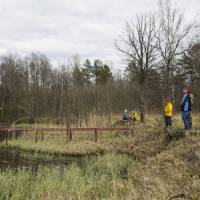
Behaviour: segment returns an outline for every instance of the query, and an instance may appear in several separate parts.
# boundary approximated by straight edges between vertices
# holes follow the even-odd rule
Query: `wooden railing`
[[[14,137],[18,134],[16,133],[22,132],[27,134],[30,132],[34,132],[35,134],[35,142],[39,141],[38,140],[38,133],[42,131],[42,135],[41,139],[43,140],[44,136],[44,132],[54,132],[62,133],[67,135],[67,141],[72,141],[74,131],[75,132],[93,132],[94,134],[94,141],[97,142],[98,140],[98,133],[101,132],[108,132],[119,131],[123,133],[127,133],[132,131],[135,129],[131,128],[1,128],[0,131],[1,134],[5,134],[5,138],[7,142],[8,138],[16,138]]]

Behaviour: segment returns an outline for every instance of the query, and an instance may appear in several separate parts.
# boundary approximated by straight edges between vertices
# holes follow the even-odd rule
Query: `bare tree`
[[[176,58],[182,54],[186,49],[184,43],[192,28],[192,24],[186,24],[184,20],[184,16],[182,12],[178,9],[175,6],[171,0],[160,0],[159,5],[159,20],[160,18],[159,33],[158,38],[159,44],[158,48],[160,52],[163,61],[164,83],[164,93],[172,96],[173,99],[174,95],[174,84],[173,79],[176,68]]]
[[[135,77],[140,87],[140,109],[141,121],[144,122],[144,108],[145,102],[144,95],[146,80],[151,71],[157,67],[158,58],[157,47],[158,43],[156,25],[155,20],[155,16],[151,14],[144,16],[138,16],[135,24],[127,22],[125,32],[120,41],[116,41],[116,48],[121,52],[127,56],[128,62],[130,67],[133,74],[132,76]]]

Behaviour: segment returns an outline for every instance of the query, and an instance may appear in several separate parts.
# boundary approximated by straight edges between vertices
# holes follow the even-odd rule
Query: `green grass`
[[[32,170],[22,169],[15,170],[9,169],[0,173],[0,200],[52,200],[50,199],[69,200],[131,200],[135,199],[148,200],[164,200],[169,199],[173,196],[180,194],[186,195],[186,199],[196,200],[200,200],[200,181],[198,177],[198,168],[192,168],[193,164],[197,167],[197,164],[200,160],[197,156],[193,162],[186,160],[193,157],[188,156],[188,152],[192,149],[190,142],[184,141],[185,149],[180,142],[177,143],[174,151],[171,149],[175,144],[170,145],[169,149],[157,156],[148,160],[145,164],[133,160],[131,157],[124,154],[119,154],[111,153],[87,161],[84,166],[79,167],[75,163],[65,168],[53,167],[39,167],[37,172],[30,171]],[[199,144],[195,145],[195,149],[199,148]],[[182,156],[184,152],[186,156]]]
[[[19,200],[30,199],[47,200],[51,199],[70,200],[133,200],[137,199],[144,200],[165,200],[177,195],[184,194],[188,200],[200,200],[200,181],[199,177],[200,159],[200,135],[187,135],[183,138],[165,143],[165,135],[161,118],[157,115],[153,116],[147,120],[146,125],[137,125],[132,133],[125,135],[120,132],[100,134],[98,139],[98,143],[94,143],[94,135],[87,134],[74,136],[72,142],[67,143],[65,136],[57,134],[56,136],[46,134],[43,141],[39,140],[35,144],[35,135],[22,136],[17,140],[12,140],[8,141],[8,147],[18,147],[23,150],[34,150],[36,159],[39,156],[38,151],[43,151],[49,153],[75,153],[86,154],[104,152],[104,154],[94,159],[86,161],[83,166],[79,167],[75,164],[71,165],[64,169],[41,167],[35,175],[29,170],[22,170],[24,169],[2,171],[0,174],[0,200]],[[174,128],[182,128],[183,126],[180,116],[174,116]],[[194,115],[193,120],[195,129],[200,127],[200,119],[198,115]],[[127,153],[133,155],[138,161],[134,161],[129,155],[117,153]],[[5,143],[1,143],[2,147],[5,147]],[[48,158],[44,156],[40,159]]]
[[[33,139],[26,139],[22,137],[23,138],[19,138],[16,140],[9,140],[7,145],[4,143],[1,144],[1,146],[6,147],[12,147],[19,148],[22,150],[28,150],[36,152],[40,151],[41,152],[47,152],[50,154],[56,153],[57,154],[83,154],[81,155],[89,154],[100,153],[104,151],[104,147],[99,144],[89,140],[83,140],[67,143],[64,139],[60,138],[54,139],[50,139],[41,141],[41,140],[36,143]]]
[[[140,165],[129,157],[125,155],[108,154],[100,157],[95,161],[91,161],[82,169],[74,165],[72,165],[62,171],[55,168],[51,169],[42,167],[38,170],[37,174],[33,174],[33,172],[25,170],[19,170],[15,171],[9,170],[0,173],[0,199],[21,200],[32,199],[72,199],[76,200],[101,199],[126,199],[132,184],[127,178],[130,176],[129,174],[134,172]]]

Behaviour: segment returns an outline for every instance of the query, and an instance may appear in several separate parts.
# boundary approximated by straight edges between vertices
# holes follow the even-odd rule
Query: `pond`
[[[84,156],[78,155],[72,155],[64,156],[60,155],[46,154],[38,152],[29,152],[20,150],[19,148],[1,147],[0,150],[0,169],[3,170],[9,168],[13,169],[24,168],[30,169],[34,171],[37,171],[38,167],[41,166],[53,167],[57,167],[61,168],[66,167],[72,164],[76,165],[81,168],[85,166],[87,162],[93,160],[93,161],[97,160],[99,155],[88,155]]]

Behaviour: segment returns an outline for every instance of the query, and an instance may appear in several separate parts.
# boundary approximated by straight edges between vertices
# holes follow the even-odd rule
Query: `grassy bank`
[[[157,115],[151,115],[147,120],[145,125],[140,124],[132,125],[133,131],[128,134],[121,132],[105,132],[103,133],[99,132],[98,137],[98,141],[96,144],[94,141],[94,133],[88,132],[80,133],[78,132],[73,134],[73,139],[71,142],[67,142],[66,134],[60,133],[45,133],[41,141],[41,133],[38,133],[38,139],[36,144],[35,140],[35,133],[24,133],[16,140],[9,140],[7,145],[10,147],[18,148],[22,150],[28,150],[38,152],[43,152],[61,154],[83,154],[81,155],[108,152],[124,152],[135,155],[138,159],[144,159],[151,155],[153,156],[162,151],[163,145],[165,146],[165,140],[166,134],[164,131],[162,123],[162,118]],[[173,129],[180,128],[182,127],[181,117],[178,115],[173,118],[174,125]],[[200,119],[199,115],[193,115],[193,124],[194,128],[200,128]],[[4,141],[0,146],[6,146]]]
[[[199,150],[199,144],[192,147],[190,143],[195,141],[191,137],[187,140],[171,144],[166,150],[153,158],[149,158],[146,164],[135,161],[129,156],[116,154],[107,154],[102,156],[97,159],[88,161],[82,169],[76,165],[71,165],[66,168],[53,168],[41,167],[35,172],[25,169],[1,171],[0,176],[0,199],[19,200],[24,200],[28,199],[37,200],[48,200],[55,199],[66,200],[64,199],[73,200],[131,200],[135,199],[148,200],[165,200],[177,196],[181,196],[185,199],[196,200],[200,199],[200,190],[199,167],[200,163]],[[195,153],[192,149],[198,150]],[[184,148],[182,145],[184,142]]]
[[[24,169],[13,170],[9,169],[0,173],[0,200],[10,199],[13,200],[37,199],[42,200],[58,199],[63,200],[129,200],[137,199],[144,200],[164,200],[177,199],[200,200],[200,135],[188,135],[175,139],[170,138],[163,130],[161,119],[151,116],[146,123],[146,125],[139,124],[134,127],[134,131],[128,134],[123,134],[119,132],[100,134],[96,144],[89,133],[85,135],[78,135],[74,137],[72,142],[66,142],[66,138],[61,135],[51,136],[47,134],[42,142],[40,139],[36,144],[34,140],[34,135],[22,135],[16,140],[9,140],[7,146],[3,142],[0,146],[7,147],[18,148],[22,150],[30,150],[36,153],[36,157],[40,156],[37,152],[43,151],[52,154],[56,152],[59,154],[65,153],[74,154],[88,154],[104,152],[104,154],[88,161],[84,162],[84,166],[79,166],[75,164],[70,165],[65,168],[61,167],[39,167],[38,171],[34,172],[30,170]],[[180,116],[174,116],[174,126],[181,129],[182,125]],[[194,127],[199,129],[200,125],[200,119],[197,115],[193,117]],[[44,155],[41,159],[45,159]]]
[[[94,199],[124,199],[128,197],[131,183],[128,179],[129,175],[139,168],[140,165],[127,156],[123,155],[108,154],[95,161],[88,162],[86,166],[81,169],[76,166],[72,165],[69,167],[62,170],[54,168],[53,169],[41,168],[37,171],[37,174],[33,174],[33,172],[25,170],[20,170],[16,171],[8,170],[5,172],[0,173],[0,199],[11,199],[15,200],[30,199],[77,199],[83,200]]]
[[[85,140],[73,142],[67,144],[66,142],[59,142],[54,140],[38,141],[36,144],[34,141],[21,138],[20,138],[16,140],[9,140],[7,146],[5,143],[0,145],[2,146],[0,147],[17,148],[23,151],[25,151],[38,152],[52,154],[62,154],[77,155],[75,154],[82,155],[100,153],[104,152],[106,148],[105,148],[101,145],[91,141]]]
[[[164,140],[165,134],[162,128],[155,129],[149,126],[138,125],[132,132],[128,133],[117,131],[110,133],[102,133],[104,134],[99,133],[98,140],[97,144],[94,141],[94,136],[89,133],[79,134],[75,134],[71,142],[66,142],[66,137],[62,134],[56,134],[55,136],[51,134],[45,134],[43,140],[39,139],[39,136],[36,144],[35,139],[35,134],[30,133],[28,134],[22,135],[15,139],[8,140],[7,145],[5,142],[1,143],[2,148],[3,147],[18,148],[25,151],[44,152],[51,154],[55,153],[58,154],[81,154],[81,155],[98,153],[107,152],[125,152],[131,154],[137,151],[137,152],[141,150],[141,154],[144,149],[150,152],[152,146],[158,146]]]

